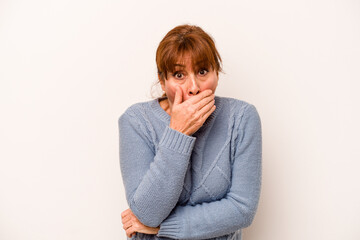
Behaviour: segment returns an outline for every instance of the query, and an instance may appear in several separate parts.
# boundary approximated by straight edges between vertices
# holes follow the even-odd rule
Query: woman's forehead
[[[174,64],[174,67],[183,68],[188,68],[186,67],[195,68],[207,66],[209,65],[209,61],[203,58],[201,59],[194,59],[194,57],[189,54],[186,55],[178,57]]]

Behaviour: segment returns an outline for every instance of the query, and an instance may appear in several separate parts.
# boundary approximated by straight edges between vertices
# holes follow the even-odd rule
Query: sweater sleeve
[[[228,234],[249,226],[254,218],[258,203],[261,185],[261,168],[262,148],[261,125],[260,119],[258,113],[253,105],[249,105],[245,111],[240,123],[240,129],[237,142],[232,169],[231,186],[228,193],[221,199],[216,201],[203,203],[195,205],[177,206],[167,219],[162,222],[158,236],[180,239],[199,239],[212,238]]]
[[[137,218],[145,225],[152,227],[157,227],[170,214],[171,210],[175,207],[181,193],[191,153],[195,142],[195,138],[181,133],[168,127],[166,127],[159,141],[157,150],[149,142],[149,138],[143,130],[145,125],[135,116],[131,116],[125,112],[119,119],[120,147],[119,146],[121,172],[126,193],[126,197],[130,208]]]

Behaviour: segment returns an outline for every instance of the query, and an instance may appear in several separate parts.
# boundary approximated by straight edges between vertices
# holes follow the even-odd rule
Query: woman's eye
[[[183,76],[183,73],[176,72],[174,75],[174,77],[179,79],[183,78],[184,74]]]
[[[203,76],[207,74],[205,73],[209,72],[205,69],[203,69],[199,71],[199,74]]]

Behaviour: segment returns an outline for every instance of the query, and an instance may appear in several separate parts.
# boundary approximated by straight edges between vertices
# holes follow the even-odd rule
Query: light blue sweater
[[[132,105],[119,119],[120,143],[120,166],[127,199],[130,208],[140,221],[145,225],[155,227],[160,226],[160,230],[157,236],[137,233],[137,239],[241,239],[241,229],[250,225],[255,215],[259,199],[261,184],[261,166],[262,146],[260,118],[254,106],[243,101],[215,96],[216,109],[197,132],[191,136],[185,135],[169,127],[170,117],[160,106],[158,99]]]

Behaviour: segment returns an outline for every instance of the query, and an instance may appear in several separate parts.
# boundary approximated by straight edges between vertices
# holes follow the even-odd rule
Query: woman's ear
[[[158,79],[160,83],[162,90],[165,91],[165,81],[166,80],[162,79],[161,74],[158,74]]]

